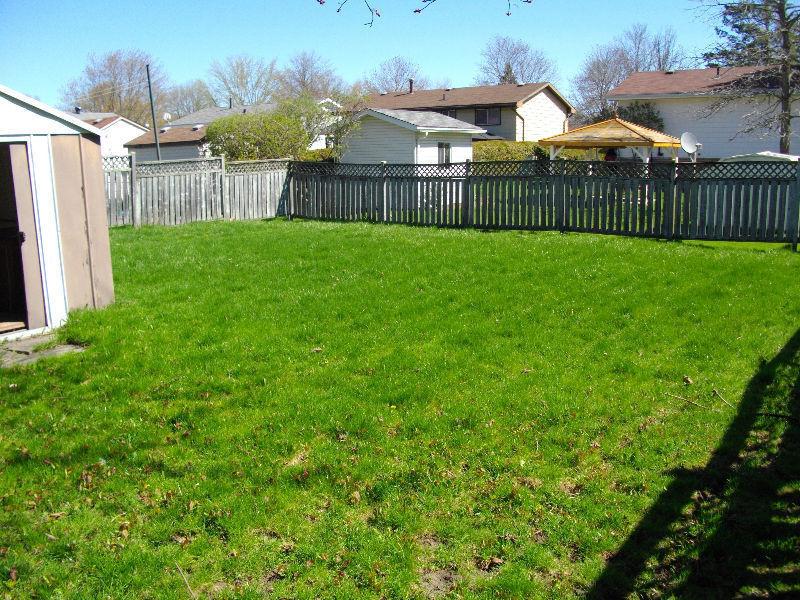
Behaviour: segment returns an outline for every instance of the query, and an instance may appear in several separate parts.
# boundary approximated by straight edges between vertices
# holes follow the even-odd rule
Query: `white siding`
[[[112,156],[129,154],[128,149],[123,145],[147,132],[145,128],[136,126],[121,119],[119,119],[101,131],[101,152],[103,156]]]
[[[383,121],[371,116],[366,116],[361,119],[359,128],[349,136],[346,142],[346,149],[342,158],[342,162],[349,163],[378,163],[382,162],[406,164],[415,163],[415,132]]]
[[[58,119],[51,115],[13,99],[0,94],[0,135],[27,135],[50,134],[72,134],[82,131],[70,123]]]
[[[501,108],[501,125],[493,126],[480,125],[479,127],[486,130],[490,134],[502,137],[507,140],[515,141],[520,134],[517,129],[518,119],[513,108]],[[475,108],[459,108],[456,112],[456,119],[475,125]]]
[[[518,116],[517,141],[526,141],[537,142],[541,139],[560,134],[565,132],[568,116],[567,108],[550,90],[546,89],[527,102],[517,111],[524,120],[524,139],[523,135],[523,121]]]
[[[417,164],[437,164],[439,156],[438,143],[447,143],[451,144],[451,162],[456,163],[464,162],[467,160],[472,160],[472,136],[469,134],[447,133],[439,133],[426,136],[420,134],[418,139],[417,160]]]
[[[201,158],[200,146],[196,143],[171,144],[166,144],[161,146],[161,156],[162,160],[180,160]],[[155,146],[130,148],[131,153],[136,154],[136,160],[140,162],[149,161],[157,161],[157,155]]]
[[[690,98],[669,98],[646,100],[653,103],[663,118],[665,133],[678,137],[684,132],[691,131],[703,145],[700,156],[707,158],[719,158],[768,150],[777,152],[779,148],[779,136],[777,131],[764,131],[745,134],[736,134],[743,126],[745,115],[753,111],[756,107],[742,102],[736,103],[717,113],[707,116],[703,113],[714,100],[707,98],[688,97]],[[800,152],[800,136],[796,132],[792,139],[792,152]],[[629,104],[633,101],[619,101],[621,107]]]

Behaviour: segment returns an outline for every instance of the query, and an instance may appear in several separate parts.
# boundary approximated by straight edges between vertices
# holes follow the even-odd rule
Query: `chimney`
[[[719,77],[720,77],[720,67],[718,64],[716,67],[716,76]]]
[[[229,97],[229,109],[232,109],[233,107],[233,102],[232,97]]]
[[[413,94],[414,90],[414,81],[413,79],[409,79],[409,94]]]

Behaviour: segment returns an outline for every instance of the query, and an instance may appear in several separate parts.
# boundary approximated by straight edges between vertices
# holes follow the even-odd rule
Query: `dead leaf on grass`
[[[286,466],[291,467],[297,466],[305,462],[308,458],[309,452],[307,447],[303,447],[291,458],[285,463]]]

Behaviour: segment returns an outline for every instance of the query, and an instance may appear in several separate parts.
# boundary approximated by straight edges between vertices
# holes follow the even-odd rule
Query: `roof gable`
[[[21,110],[27,110],[52,121],[56,121],[63,126],[66,125],[69,129],[94,135],[100,135],[100,131],[96,128],[67,113],[52,107],[40,101],[0,84],[0,96],[5,97],[8,101],[17,106]],[[16,125],[15,123],[0,123],[3,132],[7,130],[12,131]],[[20,134],[27,133],[24,131],[16,131]]]

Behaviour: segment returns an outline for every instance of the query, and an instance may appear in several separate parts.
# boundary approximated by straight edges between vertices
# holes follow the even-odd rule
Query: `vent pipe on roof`
[[[75,106],[74,109],[75,114],[80,114],[82,110],[82,107],[78,106]]]
[[[409,79],[409,94],[413,94],[414,90],[414,81],[413,79]]]
[[[233,101],[232,97],[229,97],[229,109],[232,109],[233,107]]]

